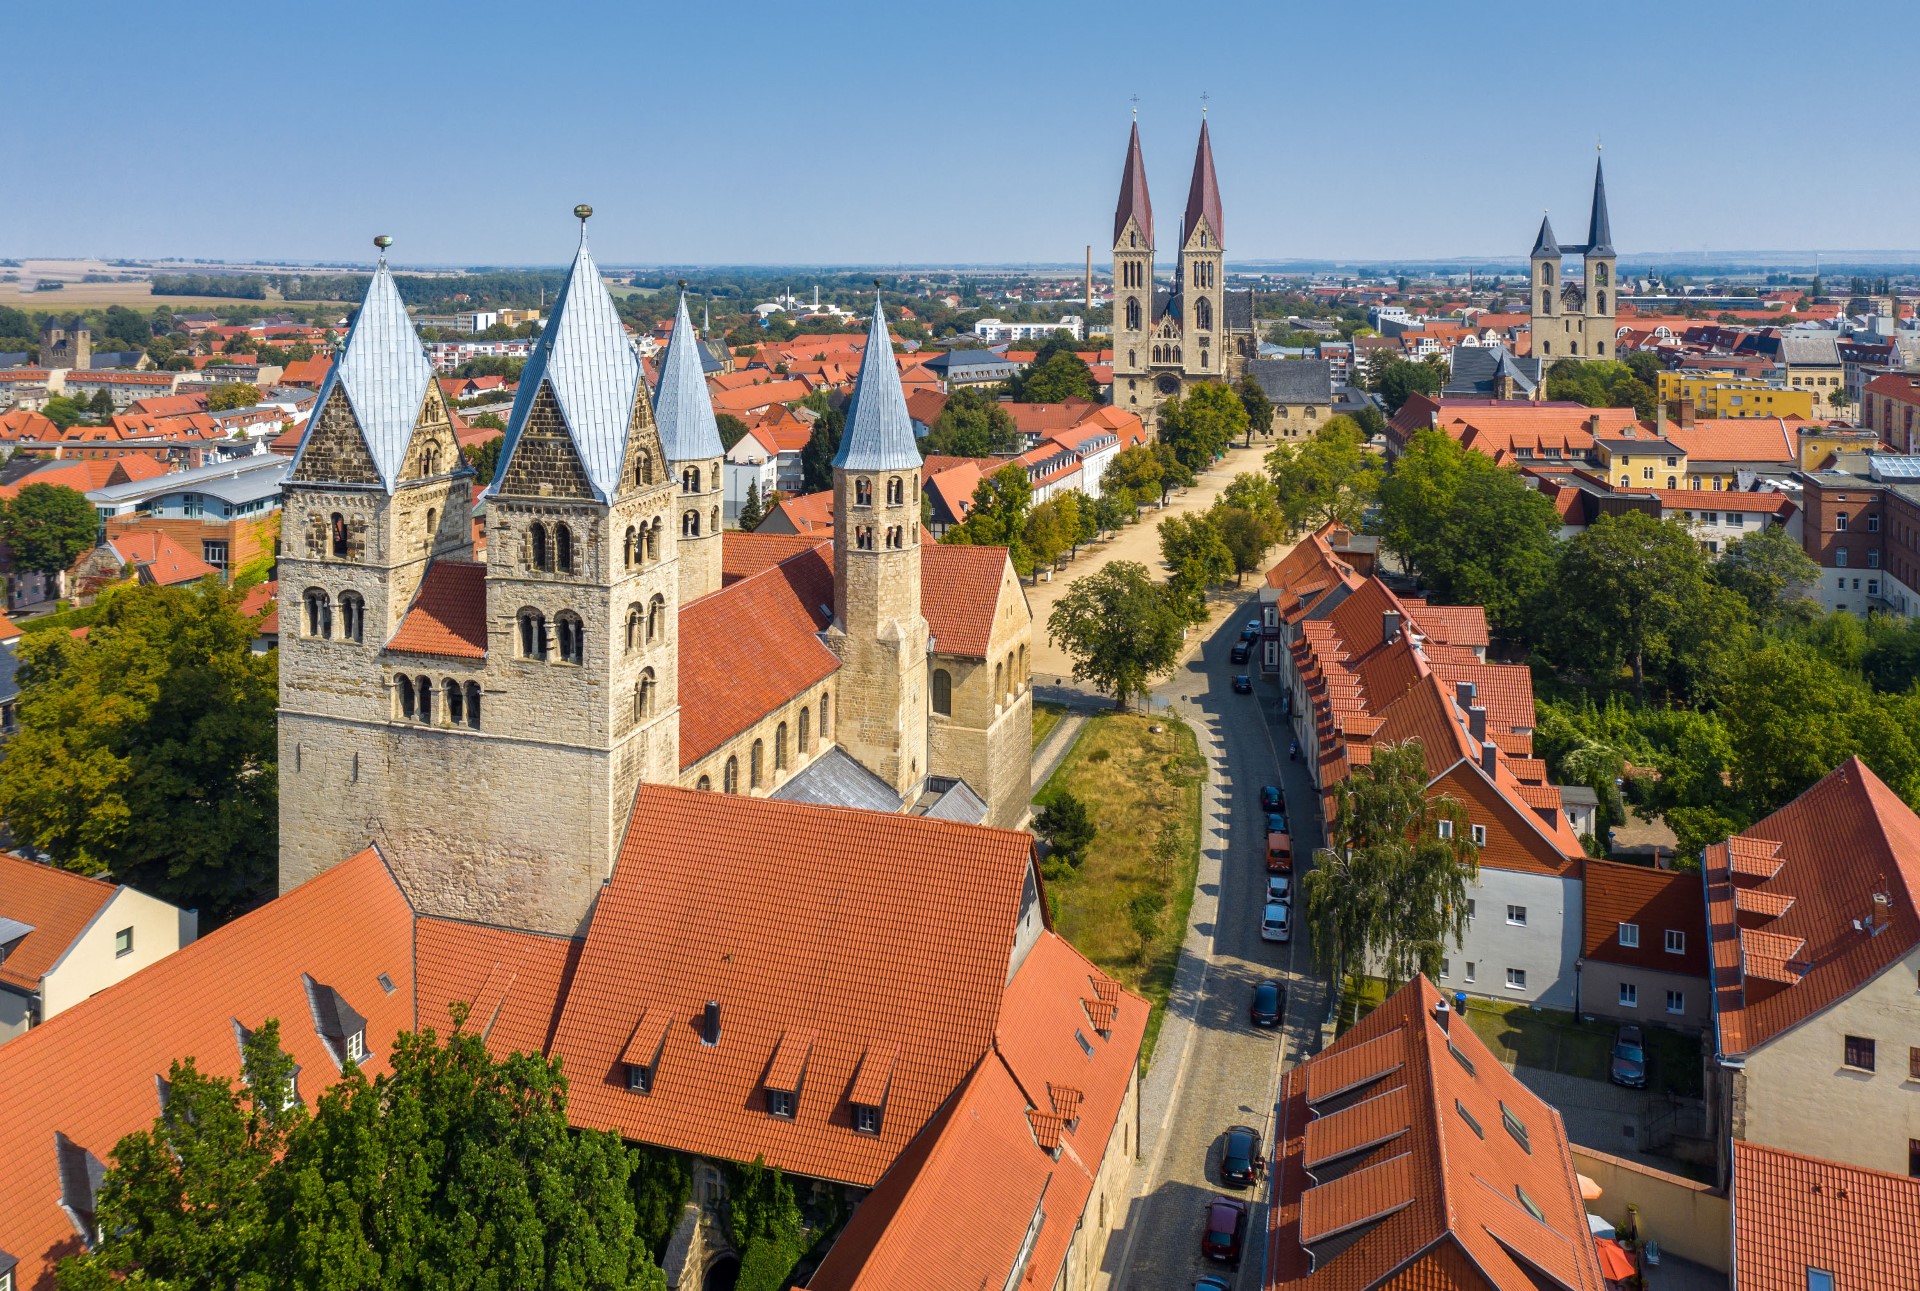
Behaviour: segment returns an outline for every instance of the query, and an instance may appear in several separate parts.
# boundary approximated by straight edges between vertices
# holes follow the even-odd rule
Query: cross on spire
[[[1136,94],[1130,96],[1130,102],[1132,105],[1132,119],[1137,122],[1139,96]]]
[[[1210,95],[1207,91],[1203,91],[1200,97],[1202,104],[1203,119],[1207,114]]]

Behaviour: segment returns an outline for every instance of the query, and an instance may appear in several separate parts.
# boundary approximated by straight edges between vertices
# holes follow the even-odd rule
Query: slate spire
[[[654,402],[656,421],[665,456],[670,462],[699,461],[721,456],[724,452],[704,375],[700,341],[693,330],[685,296],[682,292],[672,334],[662,362]]]
[[[1603,166],[1600,158],[1596,156],[1596,168],[1588,238],[1587,255],[1614,255],[1605,191]]]
[[[906,403],[882,306],[877,293],[874,312],[843,435],[833,466],[837,469],[861,471],[906,470],[918,469],[922,461]]]
[[[1224,246],[1224,234],[1220,199],[1207,121],[1203,118],[1182,228],[1182,246],[1186,244],[1199,220],[1204,217],[1217,244]]]
[[[1552,231],[1548,215],[1544,212],[1539,232],[1531,254],[1532,257],[1555,256],[1560,255],[1560,249]]]
[[[1141,237],[1148,247],[1153,246],[1153,220],[1151,204],[1141,152],[1137,120],[1131,130],[1114,221],[1114,245],[1118,245],[1130,217],[1138,223]]]

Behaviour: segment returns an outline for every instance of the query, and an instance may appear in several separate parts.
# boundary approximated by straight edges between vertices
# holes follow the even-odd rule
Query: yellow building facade
[[[1729,373],[1662,372],[1658,376],[1657,397],[1671,408],[1680,399],[1692,399],[1696,416],[1712,418],[1779,417],[1795,416],[1806,419],[1813,418],[1816,392],[1805,388],[1796,389]]]

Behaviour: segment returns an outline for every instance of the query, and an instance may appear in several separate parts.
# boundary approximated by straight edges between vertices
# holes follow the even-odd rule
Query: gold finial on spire
[[[593,206],[584,203],[576,205],[573,209],[573,214],[584,224],[593,214]]]
[[[389,235],[382,234],[374,237],[373,243],[383,254],[393,244],[393,238]]]
[[[1130,96],[1130,102],[1132,105],[1132,118],[1137,123],[1139,95],[1135,94]]]

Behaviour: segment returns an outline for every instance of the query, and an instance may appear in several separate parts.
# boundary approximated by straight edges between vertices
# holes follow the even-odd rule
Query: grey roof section
[[[1338,388],[1332,410],[1334,414],[1353,416],[1368,407],[1380,408],[1379,404],[1371,394],[1356,386],[1350,384]]]
[[[1562,252],[1555,238],[1547,214],[1543,213],[1540,229],[1531,253],[1531,257],[1556,256]]]
[[[0,945],[17,940],[35,931],[35,926],[9,917],[0,916]]]
[[[727,358],[732,357],[724,342],[707,337],[703,337],[698,340],[698,345],[703,371],[710,374],[725,370]]]
[[[952,785],[934,799],[922,814],[927,817],[971,824],[984,824],[991,809],[963,780],[955,780]]]
[[[1840,365],[1837,334],[1813,335],[1782,333],[1778,339],[1777,361],[1790,365]]]
[[[503,479],[540,386],[550,384],[584,471],[599,500],[610,505],[619,486],[635,400],[643,387],[642,367],[591,255],[583,222],[580,245],[568,277],[522,373],[494,483]]]
[[[922,461],[906,404],[883,311],[877,298],[874,313],[841,444],[832,465],[837,469],[869,471],[918,469]],[[947,355],[949,359],[959,357],[958,352]]]
[[[179,492],[201,493],[234,504],[275,496],[280,492],[292,466],[293,459],[267,454],[255,454],[235,460],[89,491],[85,496],[97,505],[124,505]]]
[[[667,351],[662,359],[659,382],[654,397],[655,418],[666,458],[671,462],[699,461],[721,456],[724,452],[701,363],[702,348],[693,329],[683,293]]]
[[[1229,291],[1224,294],[1225,325],[1228,330],[1243,331],[1254,330],[1253,292],[1249,291]]]
[[[139,350],[134,351],[99,351],[91,353],[88,366],[89,370],[135,369],[144,354]]]
[[[954,350],[927,361],[927,368],[949,376],[956,373],[972,376],[984,372],[1004,372],[1009,376],[1017,370],[1017,366],[1000,354],[987,350]]]
[[[1498,381],[1503,375],[1512,378],[1516,391],[1530,395],[1538,386],[1541,379],[1541,360],[1536,357],[1517,358],[1502,346],[1460,346],[1453,350],[1450,376],[1442,394],[1494,397]]]
[[[1331,404],[1334,399],[1330,361],[1313,359],[1293,360],[1257,359],[1248,362],[1246,370],[1274,404]]]
[[[1597,156],[1593,196],[1586,254],[1591,255],[1613,255],[1608,210],[1604,182],[1603,162]]]
[[[27,366],[28,352],[9,352],[0,352],[0,369],[19,367]]]
[[[896,813],[900,811],[904,801],[883,780],[859,763],[841,747],[835,746],[793,776],[768,796],[779,800],[831,806],[849,807]]]
[[[383,256],[377,264],[364,300],[350,330],[342,354],[318,392],[316,407],[324,407],[336,388],[343,389],[357,419],[384,488],[391,493],[433,377],[433,369],[399,295]],[[298,462],[320,418],[310,418],[293,461]]]

